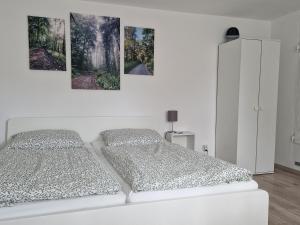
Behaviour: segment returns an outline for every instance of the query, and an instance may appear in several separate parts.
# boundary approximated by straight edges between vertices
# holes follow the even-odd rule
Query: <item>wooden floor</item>
[[[259,188],[265,190],[269,193],[270,199],[269,225],[300,225],[300,175],[289,172],[282,169],[276,168],[274,174],[266,175],[258,175],[253,178],[259,183]]]

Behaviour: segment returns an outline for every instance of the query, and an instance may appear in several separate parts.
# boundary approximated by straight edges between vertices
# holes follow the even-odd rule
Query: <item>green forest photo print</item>
[[[44,17],[28,16],[28,22],[29,44],[29,57],[30,69],[35,70],[53,70],[66,71],[66,61],[65,38],[65,23],[63,19],[49,18]]]
[[[110,90],[120,90],[120,18],[89,15],[85,15],[76,13],[70,13],[70,19],[71,43],[71,55],[72,77],[72,89],[79,89]]]
[[[124,74],[148,75],[153,75],[154,69],[154,29],[146,28],[131,27],[127,26],[124,31],[125,35],[124,46]]]

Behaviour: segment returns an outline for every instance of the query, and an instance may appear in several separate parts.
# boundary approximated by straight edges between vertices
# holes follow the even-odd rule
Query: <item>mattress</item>
[[[130,190],[125,191],[127,197],[126,202],[128,203],[149,202],[154,201],[167,200],[181,198],[187,198],[192,197],[212,195],[229,193],[236,192],[249,191],[258,189],[258,184],[253,180],[249,181],[243,182],[235,182],[228,184],[223,184],[212,186],[201,187],[195,188],[191,188],[172,190],[160,191],[138,192],[133,192]]]
[[[120,205],[125,204],[126,196],[124,192],[118,192],[120,193],[109,195],[93,195],[84,197],[56,200],[49,200],[32,202],[24,203],[20,203],[10,207],[6,207],[0,208],[0,221],[3,220],[22,218],[27,217],[47,215],[55,213],[60,213],[64,212],[77,211],[89,209],[99,208]],[[90,144],[86,144],[86,146],[97,159],[99,157],[94,153],[94,148]]]
[[[130,185],[125,182],[118,173],[113,167],[103,154],[101,149],[104,145],[104,143],[100,138],[92,143],[95,149],[95,152],[103,164],[105,164],[110,173],[114,175],[122,186],[122,190],[126,195],[126,203],[136,203],[156,201],[184,198],[194,197],[208,195],[214,195],[227,193],[249,191],[258,189],[258,184],[253,180],[242,182],[237,182],[227,183],[211,186],[200,187],[194,188],[189,188],[172,190],[158,191],[153,191],[133,192],[130,187]]]

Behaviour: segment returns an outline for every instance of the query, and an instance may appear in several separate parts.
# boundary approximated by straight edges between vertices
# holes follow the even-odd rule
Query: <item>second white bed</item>
[[[124,205],[126,201],[126,196],[124,192],[120,192],[113,195],[93,195],[84,197],[67,199],[38,201],[34,202],[20,203],[10,207],[6,207],[0,208],[0,221],[12,219],[16,219],[37,216],[47,215],[57,213],[86,210],[89,209],[108,207],[120,205]],[[95,150],[90,144],[86,144],[86,146],[91,153],[98,157],[94,152]]]
[[[194,197],[198,196],[209,195],[214,195],[227,193],[247,191],[256,190],[258,189],[258,184],[253,180],[245,182],[235,182],[228,184],[223,184],[212,186],[201,187],[171,190],[161,191],[137,192],[133,192],[130,187],[120,176],[115,170],[105,157],[102,152],[101,147],[103,147],[103,142],[100,138],[92,143],[95,149],[95,152],[99,158],[100,161],[107,166],[110,171],[118,180],[121,183],[123,191],[126,195],[126,203],[135,203],[157,201],[173,199]]]

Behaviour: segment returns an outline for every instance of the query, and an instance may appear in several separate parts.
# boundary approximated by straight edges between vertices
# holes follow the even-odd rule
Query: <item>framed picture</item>
[[[71,47],[72,85],[72,89],[115,90],[120,90],[120,18],[90,15],[85,15],[77,13],[70,13]]]
[[[126,26],[124,32],[125,37],[124,38],[124,74],[147,75],[153,75],[154,71],[154,29],[146,28],[134,27]]]
[[[66,61],[65,38],[65,21],[62,19],[42,17],[32,16],[28,16],[28,22],[29,44],[29,59],[30,69],[35,70],[51,70],[66,71]]]

